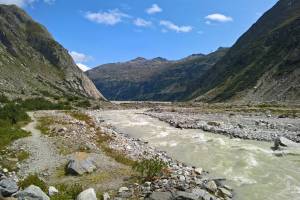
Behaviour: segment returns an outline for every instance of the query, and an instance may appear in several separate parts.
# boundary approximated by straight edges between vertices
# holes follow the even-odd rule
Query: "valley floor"
[[[214,160],[214,156],[207,160],[208,165],[196,163],[184,154],[180,157],[172,155],[173,142],[170,149],[164,147],[155,149],[159,137],[163,145],[169,134],[178,137],[183,134],[192,134],[191,138],[198,138],[207,133],[212,134],[218,134],[207,141],[218,141],[222,145],[228,142],[234,148],[238,145],[243,145],[243,141],[233,145],[230,138],[266,141],[270,142],[281,136],[300,143],[300,131],[299,108],[263,108],[263,110],[250,109],[221,107],[193,106],[179,104],[139,103],[125,102],[103,110],[93,111],[84,110],[80,111],[40,111],[29,113],[33,121],[23,128],[31,133],[30,137],[19,139],[9,148],[11,152],[23,151],[28,153],[29,157],[23,161],[19,160],[7,175],[16,179],[23,178],[31,174],[37,174],[50,185],[80,183],[85,188],[94,187],[100,199],[106,191],[113,197],[124,199],[144,198],[153,199],[183,198],[188,196],[194,199],[204,198],[221,199],[231,199],[233,194],[231,188],[225,185],[222,176],[226,178],[226,174],[219,174],[218,167],[221,161]],[[154,181],[144,183],[139,180],[137,174],[132,168],[133,162],[157,156],[168,164],[170,173]],[[66,167],[72,159],[84,159],[92,156],[93,170],[78,176],[71,176],[67,174]],[[254,144],[255,148],[264,148],[268,154],[273,143],[264,143],[260,144]],[[183,146],[178,155],[186,150],[190,151],[194,144],[189,145],[189,140],[176,138],[187,143],[188,147]],[[234,167],[237,174],[242,168],[235,164],[235,158],[231,162],[225,164],[230,168]],[[213,150],[217,156],[225,149],[219,148]],[[164,124],[158,124],[157,119],[170,124],[171,128]],[[285,160],[290,166],[294,166],[289,157]],[[196,144],[202,148],[211,148],[205,144]],[[248,152],[244,154],[252,158],[254,152]],[[183,163],[185,161],[197,167],[191,167]],[[201,134],[196,131],[192,132],[188,130],[198,130],[205,131]],[[148,134],[152,132],[155,143],[152,144],[152,137]],[[170,151],[172,157],[160,149]],[[283,193],[294,192],[283,188]],[[245,159],[242,154],[236,161]],[[217,135],[228,136],[228,139],[221,138]],[[240,187],[234,180],[233,187]],[[209,175],[205,170],[210,172],[212,168],[213,175]],[[261,155],[256,158],[263,163]],[[251,168],[257,165],[251,161]],[[215,173],[222,178],[215,178]],[[203,156],[202,160],[208,158],[199,152]],[[292,176],[299,177],[298,172]],[[270,164],[274,161],[270,156]],[[228,152],[234,153],[230,148]],[[240,193],[240,188],[235,191]],[[241,189],[241,194],[246,193]],[[205,167],[204,171],[201,167]]]

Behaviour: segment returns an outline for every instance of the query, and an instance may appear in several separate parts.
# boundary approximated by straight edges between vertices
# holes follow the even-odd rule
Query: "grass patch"
[[[28,152],[24,151],[19,151],[16,155],[16,159],[17,157],[18,161],[22,161],[27,160],[30,156],[30,154]]]
[[[0,127],[0,150],[4,149],[7,146],[12,142],[20,138],[29,136],[31,134],[23,130],[18,127],[14,126],[7,126],[5,127]]]
[[[105,134],[99,134],[98,132],[98,137],[97,142],[100,147],[105,153],[108,156],[112,158],[116,161],[122,164],[129,166],[134,166],[136,162],[136,161],[133,160],[129,158],[124,154],[116,150],[112,149],[109,147],[109,143],[112,139],[111,137]]]
[[[51,197],[51,200],[72,200],[76,199],[76,198],[83,190],[83,188],[81,184],[65,185],[67,184],[59,184],[54,187],[58,189],[59,193]]]
[[[75,119],[80,120],[78,121],[83,121],[90,125],[90,126],[94,126],[92,118],[86,114],[83,113],[78,111],[66,111],[65,113],[69,115]]]
[[[37,129],[39,129],[43,134],[51,136],[50,128],[50,124],[51,125],[55,123],[55,120],[51,117],[43,117],[39,118]]]
[[[20,188],[24,189],[30,186],[30,185],[34,185],[39,187],[40,188],[45,192],[47,193],[48,191],[48,187],[46,183],[46,182],[39,178],[40,177],[36,174],[32,174],[28,176],[23,180],[19,181],[18,185],[19,185]]]

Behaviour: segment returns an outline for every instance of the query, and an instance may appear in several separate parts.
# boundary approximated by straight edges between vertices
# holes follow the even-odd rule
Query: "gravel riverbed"
[[[176,112],[165,111],[158,109],[153,109],[142,113],[168,123],[176,128],[195,129],[201,129],[210,132],[236,138],[264,141],[273,141],[279,137],[285,137],[296,142],[300,142],[300,122],[299,118],[283,118],[269,114],[242,114],[220,113],[206,113]]]

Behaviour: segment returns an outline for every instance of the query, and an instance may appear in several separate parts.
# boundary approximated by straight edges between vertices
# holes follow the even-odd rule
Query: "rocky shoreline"
[[[144,114],[153,117],[170,124],[172,126],[177,128],[192,129],[200,129],[209,132],[224,135],[229,137],[252,140],[265,141],[275,141],[279,137],[284,137],[295,142],[300,142],[300,124],[299,119],[277,117],[270,114],[266,115],[250,114],[216,113],[199,113],[185,112],[181,113],[177,112],[166,111],[159,109],[152,109],[141,114]]]
[[[233,190],[228,186],[224,185],[225,178],[214,178],[209,176],[208,172],[203,171],[203,169],[190,166],[175,160],[168,156],[166,153],[153,148],[147,145],[147,142],[132,138],[126,134],[117,132],[115,128],[101,119],[101,114],[96,111],[93,111],[88,113],[95,120],[98,127],[106,134],[113,138],[109,145],[110,147],[127,155],[134,160],[138,160],[157,157],[167,163],[169,174],[161,177],[152,182],[147,182],[141,185],[136,183],[120,189],[116,199],[128,199],[134,197],[145,199],[161,200],[168,199],[193,199],[197,200],[200,199],[207,200],[230,199],[233,197]]]

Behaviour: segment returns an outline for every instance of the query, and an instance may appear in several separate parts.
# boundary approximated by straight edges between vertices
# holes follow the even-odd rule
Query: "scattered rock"
[[[203,169],[201,168],[196,168],[195,170],[196,174],[201,175],[203,173]]]
[[[50,199],[39,187],[32,185],[31,185],[24,190],[17,193],[16,192],[15,198],[16,196],[18,200],[50,200]]]
[[[214,181],[211,180],[209,181],[205,184],[205,186],[208,190],[212,192],[216,192],[218,189],[218,187]]]
[[[176,198],[174,199],[179,200],[197,200],[199,199],[199,195],[198,195],[194,193],[190,193],[181,191],[177,191],[176,194]]]
[[[51,196],[52,196],[59,193],[59,192],[54,186],[50,186],[48,190],[48,195]]]
[[[232,198],[233,197],[232,193],[228,190],[224,188],[219,188],[219,192],[220,191],[222,195],[221,196]]]
[[[118,189],[120,190],[118,192],[120,193],[129,191],[130,190],[126,187],[122,187]]]
[[[96,194],[94,189],[92,188],[88,188],[90,189],[85,190],[78,195],[76,199],[77,200],[97,200]]]
[[[104,193],[103,196],[103,200],[110,200],[110,195],[108,193]]]

